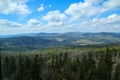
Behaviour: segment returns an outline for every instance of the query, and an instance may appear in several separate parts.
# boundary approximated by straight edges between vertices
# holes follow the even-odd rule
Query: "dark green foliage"
[[[2,80],[2,66],[1,55],[1,51],[0,53],[0,80]]]
[[[23,76],[24,70],[24,62],[23,64],[24,60],[22,55],[21,57],[21,53],[19,53],[17,64],[16,75],[16,79],[14,80],[23,80],[24,78],[24,74]]]
[[[25,75],[23,79],[24,80],[30,80],[31,74],[30,76],[31,70],[31,59],[27,56],[26,56],[23,63],[24,65],[23,64],[24,70],[24,71],[23,75]]]
[[[47,48],[45,52],[41,53],[33,52],[35,53],[31,55],[29,54],[18,53],[20,54],[16,56],[13,55],[9,56],[10,55],[4,56],[3,60],[3,80],[120,80],[120,62],[119,64],[120,58],[119,56],[120,50],[119,46],[113,49],[108,47],[105,48],[99,49],[95,49],[81,53],[82,54],[76,54],[78,53],[74,51],[72,52],[69,50],[58,52],[58,50],[47,51]],[[52,53],[53,51],[53,55]],[[114,64],[113,62],[114,60]]]
[[[9,65],[10,67],[9,63],[10,63],[9,57],[6,56],[3,62],[3,77],[8,78],[9,78],[10,74],[10,72],[9,74],[10,70]]]
[[[88,70],[87,71],[86,80],[95,80],[95,75],[96,65],[94,64],[96,64],[94,59],[93,58],[92,54],[89,54],[88,56],[87,65],[88,67],[87,68]]]
[[[118,64],[117,64],[115,72],[114,80],[120,80],[120,63]]]
[[[35,58],[34,56],[33,61],[31,65],[31,79],[34,80],[41,80],[42,76],[42,66],[43,66],[41,57],[37,55],[35,55]]]
[[[15,76],[16,68],[16,61],[14,57],[10,56],[9,58],[10,60],[9,67],[10,69],[9,74],[10,72],[9,76],[10,74],[10,80],[15,80]]]

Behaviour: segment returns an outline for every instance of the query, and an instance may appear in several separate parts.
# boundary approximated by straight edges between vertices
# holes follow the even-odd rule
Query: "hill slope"
[[[82,45],[80,46],[85,45],[89,45],[104,44],[115,43],[119,43],[120,41],[120,33],[83,33],[75,32],[72,32],[68,33],[46,33],[30,34],[25,34],[25,36],[23,35],[13,35],[6,38],[0,38],[0,46],[3,47],[11,47],[9,46],[16,47],[24,47],[24,48],[28,47],[31,48],[29,47],[36,48],[42,48],[54,46],[65,46]]]

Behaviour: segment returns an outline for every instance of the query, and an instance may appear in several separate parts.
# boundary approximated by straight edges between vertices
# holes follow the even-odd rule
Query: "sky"
[[[0,35],[20,34],[25,33],[38,33],[42,32],[53,33],[74,32],[120,32],[120,1],[118,0],[0,0]]]

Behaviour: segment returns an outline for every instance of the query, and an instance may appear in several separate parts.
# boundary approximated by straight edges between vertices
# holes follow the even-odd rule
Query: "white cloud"
[[[29,21],[25,24],[22,24],[6,20],[0,20],[0,34],[14,34],[18,33],[16,34],[25,33],[30,33],[37,32],[35,33],[42,32],[73,32],[71,31],[75,32],[73,31],[82,32],[111,32],[109,31],[114,32],[120,32],[120,15],[116,14],[112,14],[105,18],[95,18],[92,20],[87,20],[80,23],[75,24],[77,23],[65,24],[63,26],[63,21],[54,22],[53,20],[49,20],[53,22],[48,22],[48,25],[46,25],[40,24],[42,23],[38,20],[34,19],[27,20]],[[53,26],[61,26],[59,27],[51,27]]]
[[[27,26],[32,27],[40,27],[41,25],[40,21],[39,21],[35,19],[31,19],[27,22]]]
[[[97,6],[95,7],[92,2],[91,2],[87,0],[84,2],[74,3],[70,5],[68,9],[65,10],[65,13],[69,15],[71,15],[72,20],[82,20],[90,17],[91,16],[92,16],[98,13],[99,12],[99,8]]]
[[[67,18],[65,14],[61,13],[59,12],[61,11],[56,10],[54,11],[48,12],[46,16],[43,17],[43,21],[44,20],[48,21],[48,25],[53,26],[61,26],[65,24],[65,22],[66,18]]]
[[[45,8],[44,9],[44,4],[41,4],[39,8],[36,10],[40,12],[44,10]]]
[[[27,0],[0,0],[0,14],[30,14],[31,12],[28,8],[28,6],[26,4]]]
[[[79,20],[84,20],[88,19],[93,16],[97,16],[98,14],[98,16],[104,12],[108,11],[112,11],[116,9],[120,9],[120,5],[119,0],[110,0],[106,1],[102,0],[84,0],[84,2],[74,3],[69,6],[65,11],[66,14],[69,15],[70,15],[72,21]]]
[[[109,31],[107,32],[112,31],[120,31],[120,15],[115,14],[111,14],[113,15],[110,15],[106,18],[99,18],[101,19],[95,18],[91,21],[85,21],[81,24],[79,25],[81,26],[85,26],[83,27],[85,31],[85,28],[87,30],[88,28],[88,31],[97,31],[95,32],[102,31],[100,32],[106,31],[104,32]]]
[[[37,19],[33,19],[27,20],[29,21],[25,24],[21,24],[16,22],[14,22],[4,19],[0,19],[0,27],[14,28],[21,27],[40,27],[41,25],[40,21],[36,20]]]
[[[0,27],[21,27],[22,25],[18,23],[10,21],[3,19],[1,20],[0,21]]]
[[[25,24],[21,24],[16,22],[8,21],[10,20],[1,19],[0,22],[0,34],[15,34],[28,33],[32,33],[41,31],[43,28],[43,27],[40,22],[41,21],[35,20],[37,19],[33,19],[27,20],[29,21]]]
[[[105,0],[84,0],[84,1],[94,5],[94,6],[98,6],[98,5],[103,3]]]
[[[65,22],[61,22],[63,21],[59,22],[50,22],[46,25],[48,26],[53,27],[61,27],[65,25]]]
[[[51,7],[53,5],[50,4],[46,6],[43,4],[42,3],[38,9],[37,7],[37,11],[40,12],[45,10],[46,9]]]
[[[120,25],[119,21],[120,23],[120,15],[115,14],[111,14],[113,15],[110,15],[106,18],[97,19],[95,18],[93,19],[93,23],[96,24],[99,24],[102,25],[100,24],[104,25],[102,24],[107,25]],[[96,25],[96,26],[97,26],[98,25]]]
[[[38,8],[39,13],[40,12],[44,10],[44,7],[42,6]]]
[[[114,10],[118,8],[119,10],[120,8],[120,4],[119,0],[109,0],[105,2],[104,3],[102,8],[102,12],[109,11],[110,10]]]
[[[48,12],[45,16],[44,16],[41,18],[49,23],[42,25],[40,21],[35,19],[31,19],[26,22],[26,24],[22,24],[6,20],[0,20],[0,33],[12,33],[17,32],[15,33],[32,32],[38,32],[42,31],[55,32],[64,32],[75,31],[79,31],[84,32],[82,31],[90,32],[94,31],[95,32],[103,32],[103,31],[107,32],[111,31],[116,32],[114,31],[120,32],[120,15],[116,14],[109,15],[108,17],[104,18],[102,18],[98,16],[97,17],[95,16],[106,12],[107,11],[111,11],[120,9],[120,4],[118,0],[110,0],[106,1],[102,0],[84,0],[84,2],[74,3],[69,6],[64,12],[65,13],[62,13],[58,10]],[[28,8],[26,4],[25,5],[26,1],[22,0],[0,0],[0,13],[3,14],[26,14],[30,13]],[[44,4],[41,4],[39,8],[38,7],[38,11],[42,11],[46,9],[47,8],[51,7],[51,5],[44,6]],[[69,22],[69,20],[75,21],[73,22]],[[7,4],[9,5],[5,5],[6,4]],[[9,1],[9,4],[8,3]]]
[[[64,21],[66,19],[66,15],[62,13],[59,12],[61,11],[56,10],[54,11],[48,12],[46,16],[43,17],[44,20],[51,22],[55,22]]]

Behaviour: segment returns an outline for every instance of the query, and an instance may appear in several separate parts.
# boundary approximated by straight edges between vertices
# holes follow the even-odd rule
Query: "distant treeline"
[[[0,64],[0,80],[120,80],[120,47],[115,48],[111,48],[107,47],[106,48],[99,50],[94,51],[90,51],[77,55],[73,57],[72,55],[77,53],[69,53],[68,51],[64,52],[53,52],[57,54],[36,54],[31,56],[27,55],[24,55],[21,53],[20,52],[18,56],[7,55],[9,56],[0,56],[1,63]]]

